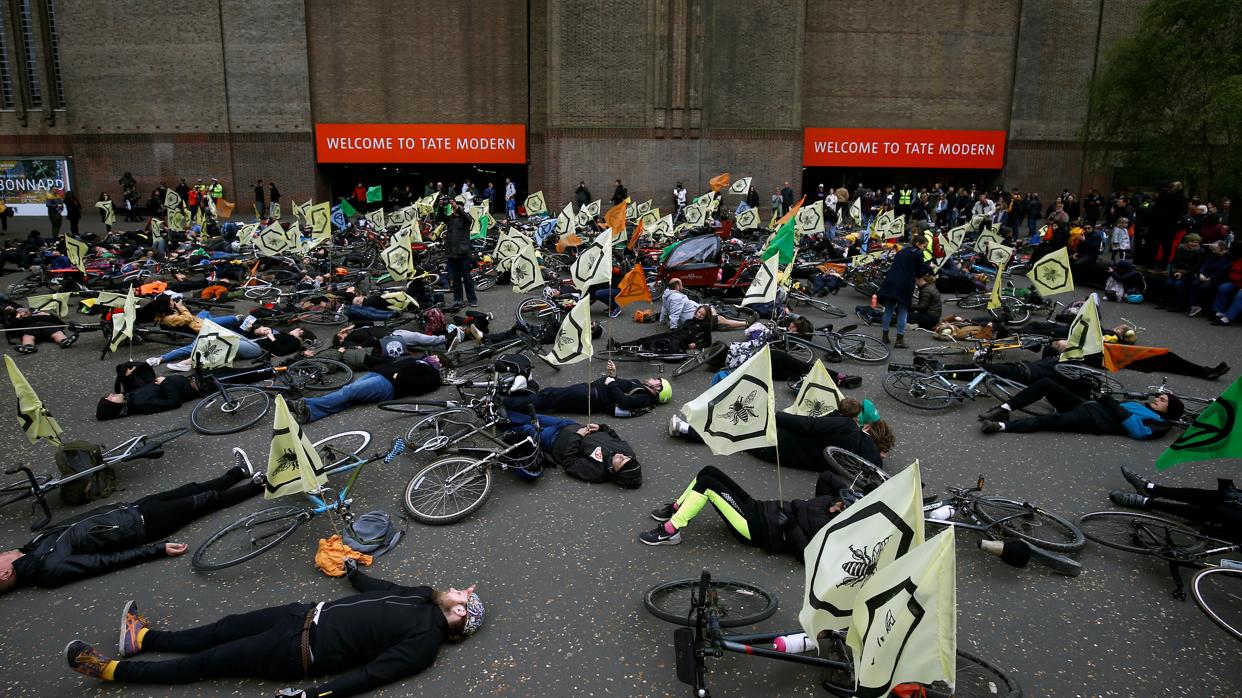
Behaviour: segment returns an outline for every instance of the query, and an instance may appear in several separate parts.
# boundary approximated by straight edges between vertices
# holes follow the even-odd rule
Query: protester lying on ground
[[[200,330],[204,319],[211,320],[216,324],[229,329],[238,329],[245,316],[232,314],[214,315],[209,311],[205,310],[195,314],[190,312],[183,302],[176,300],[169,294],[160,294],[144,305],[136,310],[136,322],[140,324],[155,324],[167,329],[183,330],[196,335]]]
[[[1166,513],[1210,527],[1213,534],[1230,541],[1242,543],[1242,491],[1237,488],[1231,479],[1218,479],[1217,489],[1178,488],[1163,486],[1147,480],[1122,465],[1121,472],[1138,494],[1115,490],[1110,492],[1110,499],[1117,505]]]
[[[1188,376],[1210,380],[1216,380],[1229,372],[1230,367],[1224,360],[1213,366],[1196,364],[1165,348],[1127,345],[1107,341],[1107,336],[1103,353],[1089,355],[1083,358],[1084,363],[1093,367],[1100,368],[1105,366],[1105,355],[1116,369],[1127,369],[1145,373],[1156,373]],[[1051,343],[1048,351],[1054,355],[1065,350],[1067,343],[1063,339]]]
[[[599,414],[620,417],[632,417],[646,412],[656,405],[668,402],[672,396],[672,387],[668,380],[660,378],[650,378],[642,380],[617,378],[615,362],[609,361],[607,365],[608,375],[589,383],[578,383],[563,387],[545,388],[531,395],[508,396],[504,398],[504,407],[511,413],[528,413],[532,409],[539,413],[557,412],[575,414]]]
[[[305,339],[311,339],[311,333],[299,326],[286,331],[279,331],[267,326],[257,325],[249,331],[249,337],[244,334],[240,337],[236,358],[246,360],[261,358],[265,353],[277,356],[286,356],[303,351]],[[160,356],[147,358],[146,362],[152,366],[166,365],[170,370],[186,372],[193,370],[191,359],[194,341],[186,345],[169,351]]]
[[[280,689],[278,696],[342,698],[363,693],[416,674],[433,665],[441,643],[458,642],[475,633],[484,623],[484,608],[473,587],[438,591],[426,586],[408,587],[368,577],[347,563],[349,581],[359,593],[326,603],[292,603],[225,617],[219,621],[188,630],[174,631],[154,629],[139,613],[133,600],[123,606],[119,660],[112,660],[79,639],[66,646],[66,659],[72,670],[103,681],[173,685],[218,678],[250,678],[291,682],[338,673],[337,677],[310,689]],[[136,661],[129,659],[143,652],[176,652],[189,656],[163,661]]]
[[[982,415],[982,432],[989,434],[1001,432],[1028,433],[1042,431],[1059,431],[1103,435],[1127,435],[1134,439],[1143,440],[1158,438],[1169,432],[1171,422],[1177,420],[1185,411],[1181,400],[1171,393],[1161,393],[1143,402],[1129,401],[1119,402],[1107,394],[1094,400],[1084,399],[1053,379],[1043,378],[1034,382],[1001,405]],[[1012,411],[1022,409],[1040,400],[1045,399],[1057,410],[1052,414],[1019,419],[1011,419]]]
[[[9,337],[17,336],[19,342],[15,349],[18,353],[29,354],[37,352],[36,341],[51,341],[63,348],[68,348],[76,342],[79,336],[77,332],[65,333],[67,323],[58,316],[44,311],[33,311],[28,308],[8,306],[3,309],[3,325]]]
[[[682,279],[677,278],[669,280],[668,285],[661,298],[661,304],[660,323],[668,326],[672,330],[679,328],[681,324],[693,318],[701,304],[693,300],[684,292]],[[713,312],[710,317],[712,323],[710,329],[719,330],[740,329],[746,326],[745,322],[720,316],[719,313]]]
[[[422,358],[407,357],[382,364],[335,391],[321,396],[291,400],[287,402],[291,412],[300,423],[306,424],[340,412],[352,406],[370,404],[426,394],[435,391],[442,383],[441,373],[443,365],[439,357],[434,355],[428,355]]]
[[[635,348],[645,351],[670,354],[705,348],[712,344],[712,329],[714,314],[710,306],[700,305],[695,309],[691,318],[680,323],[674,328],[667,331],[620,343],[609,337],[608,346],[611,351],[623,348]]]
[[[723,472],[713,466],[706,466],[700,470],[683,493],[673,502],[651,511],[651,516],[661,525],[639,535],[639,542],[648,545],[674,545],[682,543],[681,532],[701,511],[709,501],[725,523],[730,533],[740,542],[775,554],[788,553],[802,562],[804,549],[811,538],[846,507],[840,493],[850,484],[832,471],[822,472],[816,485],[814,498],[807,500],[757,500]]]
[[[826,447],[833,446],[847,450],[877,465],[881,465],[895,444],[895,438],[888,423],[878,418],[873,407],[866,424],[861,424],[860,419],[864,413],[860,402],[847,396],[833,413],[816,417],[776,412],[777,447],[750,448],[747,452],[767,462],[779,462],[782,466],[822,472],[828,467],[823,454]],[[702,441],[701,436],[681,417],[674,415],[669,420],[669,435],[694,441]]]
[[[176,557],[188,551],[186,543],[161,542],[198,518],[253,497],[263,491],[261,476],[256,476],[244,454],[234,448],[238,463],[219,477],[201,484],[192,482],[170,490],[141,498],[131,503],[115,503],[102,506],[49,526],[20,548],[0,553],[0,594],[21,586],[52,588],[161,557]]]
[[[535,437],[541,450],[551,462],[564,468],[566,473],[584,481],[594,483],[612,482],[624,488],[630,489],[640,487],[642,480],[641,468],[634,449],[606,424],[582,424],[569,419],[547,415],[536,415],[533,419],[528,413],[511,412],[509,429]]]
[[[773,340],[775,333],[763,323],[757,322],[746,328],[746,340],[729,343],[726,351],[716,352],[709,356],[707,366],[716,373],[711,381],[713,385],[723,379]],[[814,361],[805,361],[775,346],[770,346],[773,380],[784,381],[805,375],[814,365]],[[809,337],[814,330],[809,320],[791,313],[785,330],[799,336]],[[829,371],[838,386],[849,389],[859,387],[862,383],[861,377],[848,375],[835,371]],[[824,358],[831,362],[841,361],[839,355],[826,354]]]

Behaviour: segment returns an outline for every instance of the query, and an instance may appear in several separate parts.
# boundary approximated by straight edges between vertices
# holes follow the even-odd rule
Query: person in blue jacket
[[[1130,400],[1119,402],[1109,395],[1090,400],[1084,399],[1053,379],[1041,378],[1013,396],[1009,401],[981,415],[983,433],[1003,432],[1026,433],[1042,431],[1059,431],[1103,435],[1125,435],[1138,440],[1158,438],[1168,432],[1172,423],[1182,416],[1184,409],[1182,401],[1171,393],[1160,393],[1142,402]],[[1011,412],[1033,404],[1040,399],[1046,399],[1057,410],[1052,414],[1020,419],[1011,419]]]
[[[894,346],[898,348],[905,348],[904,335],[907,317],[910,309],[916,287],[916,280],[930,272],[924,253],[928,243],[927,237],[921,234],[915,234],[910,245],[904,248],[895,255],[890,268],[876,294],[884,306],[882,321],[882,340],[885,345],[890,343],[889,331],[896,314],[896,340]]]

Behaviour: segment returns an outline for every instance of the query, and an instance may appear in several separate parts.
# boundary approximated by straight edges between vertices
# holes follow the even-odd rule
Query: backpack
[[[441,335],[447,332],[447,324],[442,311],[437,308],[431,308],[423,312],[423,333],[433,335]]]
[[[111,495],[117,488],[118,479],[115,471],[111,466],[102,468],[90,475],[76,479],[61,486],[59,490],[61,501],[66,504],[75,505],[85,504]],[[57,451],[55,458],[60,474],[66,477],[91,469],[103,463],[102,450],[100,446],[90,442],[77,440],[64,443]]]
[[[379,340],[379,347],[382,354],[388,357],[396,359],[406,356],[407,352],[406,346],[400,337],[395,334],[389,334]]]

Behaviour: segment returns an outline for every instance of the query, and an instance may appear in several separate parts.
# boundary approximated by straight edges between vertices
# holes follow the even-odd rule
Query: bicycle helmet
[[[542,453],[538,446],[533,444],[527,444],[516,449],[501,457],[503,464],[523,479],[533,480],[543,476],[543,460]],[[527,438],[525,434],[515,431],[503,433],[502,439],[505,443],[511,446],[519,443]]]
[[[1143,302],[1144,298],[1143,294],[1139,293],[1133,293],[1125,296],[1125,302],[1135,304],[1139,304]]]
[[[671,398],[673,393],[671,383],[666,379],[660,378],[661,385],[661,389],[658,394],[658,402],[661,404],[667,403]]]

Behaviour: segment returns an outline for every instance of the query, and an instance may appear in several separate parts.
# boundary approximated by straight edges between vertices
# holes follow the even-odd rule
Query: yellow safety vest
[[[905,189],[899,191],[899,205],[909,205],[912,203],[913,189]]]

